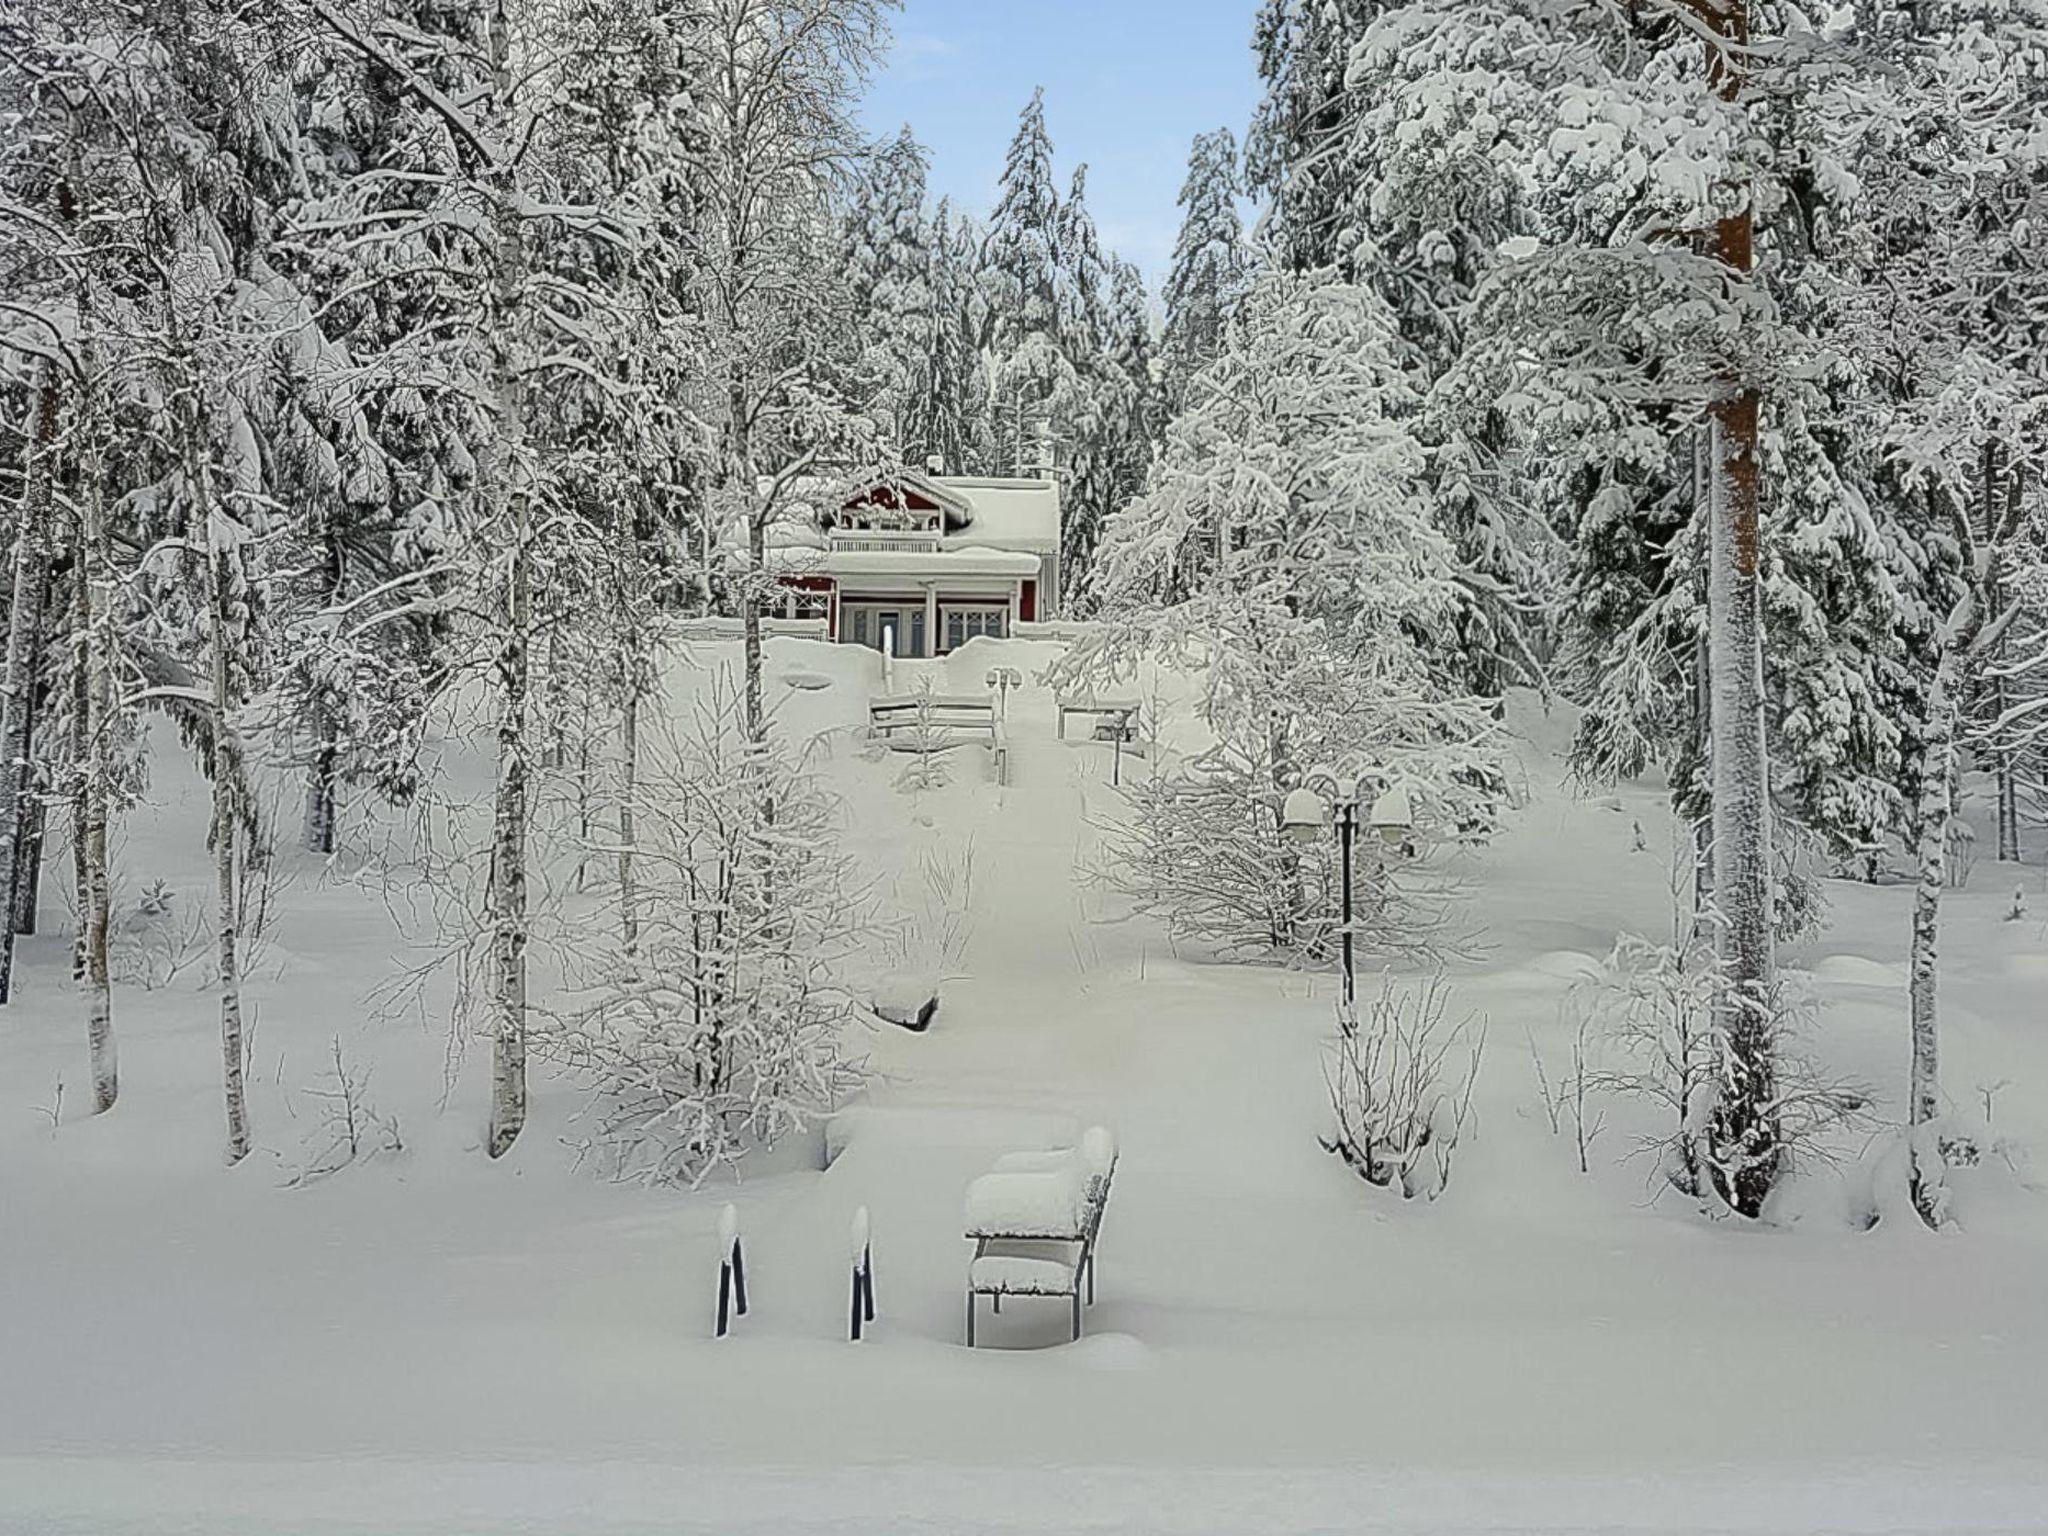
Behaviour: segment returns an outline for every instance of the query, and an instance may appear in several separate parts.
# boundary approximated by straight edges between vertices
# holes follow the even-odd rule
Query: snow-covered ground
[[[483,1055],[472,1051],[451,1083],[444,1021],[395,1019],[366,1000],[405,961],[396,907],[295,853],[276,931],[253,980],[259,1155],[222,1171],[215,1011],[191,972],[117,997],[124,1093],[114,1115],[85,1117],[82,1011],[67,985],[68,917],[53,885],[0,1038],[0,1527],[41,1531],[1079,1532],[2048,1530],[2048,1198],[1999,1167],[1966,1188],[1959,1231],[1852,1224],[1868,1162],[1809,1174],[1776,1227],[1715,1226],[1653,1191],[1617,1117],[1584,1177],[1540,1110],[1529,1046],[1562,1051],[1564,989],[1624,929],[1666,933],[1672,828],[1655,786],[1581,798],[1559,778],[1565,724],[1518,703],[1528,803],[1493,847],[1463,859],[1456,1003],[1489,1025],[1477,1134],[1442,1201],[1404,1206],[1365,1186],[1318,1146],[1333,978],[1185,959],[1090,880],[1097,820],[1113,811],[1108,746],[1055,740],[1051,697],[1033,682],[1010,699],[1010,783],[997,785],[984,748],[950,753],[947,784],[911,793],[858,736],[880,658],[815,642],[774,641],[770,669],[782,714],[846,804],[849,843],[898,902],[912,902],[923,855],[972,875],[964,945],[930,1032],[875,1034],[876,1089],[822,1138],[731,1185],[691,1193],[610,1185],[576,1164],[576,1087],[541,1076],[532,1124],[502,1163],[482,1157]],[[1014,1301],[964,1350],[962,1192],[1001,1150],[1065,1143],[1099,1120],[1122,1142],[1088,1339],[1069,1346],[1063,1303]],[[1951,904],[1944,958],[1947,1082],[1960,1099],[1997,1082],[1996,1127],[2021,1145],[2048,1146],[2048,901],[2038,856],[2025,870],[1983,862]],[[1905,890],[1835,884],[1826,934],[1788,954],[1822,1001],[1815,1054],[1878,1085],[1892,1114],[1904,1081]],[[203,788],[166,742],[151,803],[123,827],[124,909],[157,878],[195,911],[207,900]],[[315,1089],[338,1036],[405,1150],[293,1188],[320,1148]],[[730,1340],[710,1339],[718,1210],[729,1198],[741,1207],[754,1308]],[[873,1211],[879,1323],[859,1346],[844,1340],[846,1225],[858,1204]],[[1034,677],[1053,645],[979,640],[925,669],[964,692],[1000,661]],[[677,689],[731,652],[706,643],[673,670]],[[2004,922],[2020,883],[2036,915]]]

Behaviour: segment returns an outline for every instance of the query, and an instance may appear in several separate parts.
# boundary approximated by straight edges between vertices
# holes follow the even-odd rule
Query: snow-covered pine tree
[[[919,464],[944,450],[929,438],[935,402],[934,369],[940,354],[940,322],[932,270],[935,238],[925,212],[928,156],[907,125],[874,152],[857,187],[847,233],[850,307],[861,337],[860,388],[880,431],[907,463]]]
[[[1432,516],[1457,545],[1468,597],[1444,644],[1474,688],[1496,694],[1511,681],[1541,682],[1552,641],[1548,624],[1558,551],[1549,523],[1531,514],[1503,423],[1492,413],[1447,409],[1429,394],[1465,349],[1470,302],[1503,240],[1529,232],[1527,167],[1555,119],[1549,89],[1569,77],[1562,19],[1545,6],[1508,3],[1477,7],[1361,0],[1349,4],[1269,7],[1259,36],[1269,92],[1253,137],[1254,179],[1277,197],[1269,231],[1281,261],[1324,260],[1379,289],[1391,304],[1425,390],[1421,435],[1431,452]]]
[[[1247,281],[1251,260],[1236,202],[1240,179],[1235,138],[1227,128],[1195,136],[1179,201],[1183,217],[1164,291],[1165,321],[1160,350],[1166,411],[1175,413],[1184,402],[1191,379],[1220,354],[1229,318]]]
[[[1059,338],[1066,358],[1050,407],[1055,458],[1062,472],[1062,584],[1085,590],[1095,548],[1105,521],[1135,493],[1141,483],[1146,446],[1131,436],[1133,379],[1112,352],[1112,271],[1085,199],[1086,166],[1076,168],[1058,218]]]
[[[985,296],[983,350],[990,378],[989,419],[998,473],[1026,474],[1046,466],[1053,400],[1067,381],[1068,356],[1060,335],[1059,205],[1041,87],[1026,106],[1006,156],[996,208],[990,218],[982,250],[981,270]]]
[[[993,473],[996,468],[988,414],[989,382],[982,348],[986,300],[980,280],[980,238],[970,221],[942,197],[931,216],[929,273],[932,287],[933,326],[925,392],[913,403],[905,443],[923,445],[924,458],[938,457],[949,473]]]
[[[357,60],[408,106],[413,149],[432,168],[396,179],[372,164],[348,179],[316,229],[370,257],[370,283],[404,282],[418,271],[400,258],[414,230],[456,222],[474,233],[469,240],[432,243],[427,269],[453,323],[405,338],[403,367],[440,380],[465,421],[454,441],[473,445],[457,576],[482,619],[469,638],[495,694],[497,761],[483,927],[489,935],[486,998],[493,1049],[488,1154],[499,1157],[513,1145],[526,1119],[528,884],[537,639],[556,612],[554,583],[584,542],[572,509],[560,503],[534,438],[536,382],[589,375],[585,332],[577,317],[590,309],[591,294],[575,271],[549,268],[565,225],[594,240],[615,232],[610,209],[562,203],[560,140],[577,111],[570,97],[580,69],[609,56],[611,37],[601,12],[560,12],[531,0],[495,0],[485,8],[389,7],[369,0],[305,0],[329,51]]]
[[[1415,387],[1399,365],[1391,317],[1375,293],[1328,278],[1272,275],[1248,293],[1223,355],[1197,378],[1143,496],[1110,520],[1096,583],[1103,625],[1056,669],[1060,676],[1125,675],[1147,658],[1173,659],[1203,680],[1196,708],[1217,743],[1207,755],[1136,790],[1126,887],[1184,936],[1236,954],[1256,947],[1319,954],[1333,931],[1326,850],[1299,850],[1280,838],[1279,801],[1313,769],[1347,760],[1368,785],[1407,790],[1420,818],[1452,836],[1483,836],[1504,797],[1489,715],[1443,679],[1417,642],[1455,609],[1458,585],[1450,549],[1427,522],[1423,452],[1407,429]],[[1367,904],[1367,912],[1389,913],[1383,880]],[[1397,919],[1374,929],[1393,942]]]
[[[2036,232],[2048,214],[2048,10],[1953,0],[1871,19],[1872,34],[1894,66],[1870,84],[1886,110],[1839,114],[1832,125],[1844,149],[1870,168],[1860,222],[1850,334],[1884,363],[1872,415],[1886,463],[1909,588],[1922,620],[1908,634],[1911,749],[1903,775],[1917,876],[1910,945],[1910,1182],[1914,1206],[1932,1226],[1946,1219],[1947,1112],[1941,1080],[1937,950],[1959,780],[1959,741],[1973,692],[1998,670],[1995,654],[2022,615],[2027,566],[2048,530],[2038,498],[2048,459],[2048,390],[2044,390],[2048,265]]]
[[[1348,117],[1345,80],[1353,47],[1373,17],[1386,8],[1384,0],[1263,0],[1254,22],[1253,45],[1265,91],[1255,113],[1246,147],[1245,182],[1269,200],[1268,235],[1281,264],[1299,272],[1342,264],[1347,255],[1342,221],[1355,187],[1346,169],[1333,163],[1328,150]]]

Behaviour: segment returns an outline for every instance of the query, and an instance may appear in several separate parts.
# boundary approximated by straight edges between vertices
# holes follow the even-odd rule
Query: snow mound
[[[1555,950],[1538,956],[1527,964],[1527,969],[1536,974],[1568,980],[1590,979],[1599,975],[1602,970],[1601,964],[1593,955],[1573,950]]]
[[[1886,964],[1857,955],[1842,954],[1823,957],[1813,965],[1811,974],[1817,979],[1844,985],[1895,988],[1904,985],[1906,979],[1903,967]]]
[[[1086,1368],[1109,1371],[1132,1371],[1148,1369],[1152,1362],[1150,1349],[1139,1339],[1126,1333],[1109,1332],[1085,1337],[1071,1346],[1071,1356]]]
[[[801,691],[820,691],[830,688],[833,684],[833,679],[822,673],[811,671],[787,671],[779,675],[779,680],[784,686]]]
[[[2048,981],[2048,953],[2015,953],[2006,957],[2005,968],[2007,975],[2015,979],[2033,981]]]
[[[939,1003],[939,985],[936,977],[926,973],[901,973],[885,978],[874,990],[872,1001],[873,1012],[886,1021],[914,1031],[923,1031],[928,1027]]]

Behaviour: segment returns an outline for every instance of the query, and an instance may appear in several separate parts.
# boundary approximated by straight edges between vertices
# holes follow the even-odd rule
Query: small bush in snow
[[[396,1116],[380,1112],[368,1096],[372,1070],[348,1059],[338,1036],[332,1042],[330,1061],[317,1086],[305,1091],[317,1108],[317,1124],[307,1140],[313,1152],[291,1182],[301,1185],[319,1180],[354,1164],[382,1155],[404,1152],[404,1144]]]
[[[641,920],[636,944],[585,960],[562,1004],[537,1022],[536,1048],[591,1077],[597,1148],[620,1177],[693,1183],[833,1107],[865,1074],[846,1044],[858,1011],[840,975],[854,945],[868,933],[865,900],[836,844],[835,805],[777,741],[747,742],[730,689],[717,688],[686,733],[655,736],[643,770],[636,862]]]
[[[1363,1019],[1340,1013],[1340,1033],[1326,1060],[1325,1076],[1337,1129],[1322,1142],[1370,1183],[1395,1190],[1407,1199],[1420,1195],[1433,1199],[1448,1186],[1457,1149],[1472,1121],[1472,1097],[1483,1056],[1485,1031],[1466,1022],[1447,1023],[1448,986],[1440,975],[1418,986],[1401,987],[1388,978]]]
[[[1710,947],[1699,940],[1658,944],[1634,934],[1623,934],[1597,974],[1575,987],[1565,1007],[1576,1028],[1590,1030],[1599,1062],[1580,1068],[1591,1091],[1655,1105],[1663,1124],[1642,1137],[1638,1150],[1653,1157],[1661,1181],[1714,1209],[1730,1208],[1730,1194],[1744,1175],[1743,1144],[1711,1134],[1735,1058],[1717,1022],[1724,979]],[[1759,1154],[1784,1165],[1803,1158],[1828,1159],[1835,1155],[1834,1136],[1868,1116],[1869,1092],[1855,1083],[1829,1079],[1795,1047],[1807,1011],[1780,987],[1767,1024],[1773,1078],[1760,1097],[1769,1138]]]

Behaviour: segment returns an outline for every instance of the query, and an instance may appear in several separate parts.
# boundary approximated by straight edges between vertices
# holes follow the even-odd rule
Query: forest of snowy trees
[[[1714,1066],[1693,1104],[1701,1199],[1755,1217],[1786,1165],[1789,1101],[1775,944],[1818,921],[1821,875],[1910,880],[1912,1191],[1931,1223],[1957,1143],[1941,1081],[1936,961],[1966,778],[1992,795],[2001,857],[2048,832],[2048,0],[1923,0],[1811,10],[1776,0],[1265,0],[1252,33],[1265,97],[1242,139],[1224,124],[1191,143],[1179,236],[1158,296],[1097,234],[1083,167],[1059,174],[1042,94],[1027,101],[985,219],[933,198],[914,130],[868,144],[855,107],[889,36],[883,0],[11,0],[0,4],[0,487],[15,513],[0,765],[0,869],[9,872],[0,1001],[45,861],[62,853],[79,896],[75,970],[99,1110],[120,1093],[108,954],[114,825],[147,789],[143,722],[166,718],[211,783],[212,926],[229,1157],[249,1150],[238,954],[281,840],[333,854],[360,803],[432,800],[422,738],[454,698],[496,743],[487,846],[470,849],[462,992],[492,1053],[492,1154],[525,1123],[535,797],[574,776],[615,913],[614,962],[588,996],[643,1008],[649,975],[685,973],[744,1043],[771,1009],[804,1036],[690,1070],[827,1084],[840,1070],[823,982],[789,960],[849,931],[829,857],[763,873],[779,816],[830,833],[773,737],[761,674],[771,535],[810,484],[911,468],[1060,479],[1069,606],[1092,625],[1062,667],[1074,679],[1166,655],[1198,666],[1214,752],[1133,796],[1133,887],[1170,920],[1193,909],[1225,949],[1323,954],[1332,927],[1330,872],[1274,845],[1278,797],[1339,757],[1361,758],[1460,838],[1482,839],[1507,806],[1497,703],[1517,686],[1580,706],[1574,765],[1588,783],[1660,771],[1696,839],[1697,920],[1715,941]],[[642,742],[661,623],[711,613],[742,621],[746,664],[738,698],[693,746]],[[753,879],[742,938],[677,930],[696,832],[650,812],[648,785],[710,778],[727,865]],[[609,1051],[595,1002],[540,1043],[585,1063]],[[684,1139],[708,1158],[774,1086],[751,1088]],[[288,815],[253,789],[253,763],[289,763],[304,791]],[[1203,852],[1236,839],[1248,874],[1219,876]],[[658,1089],[641,1125],[690,1095]]]

